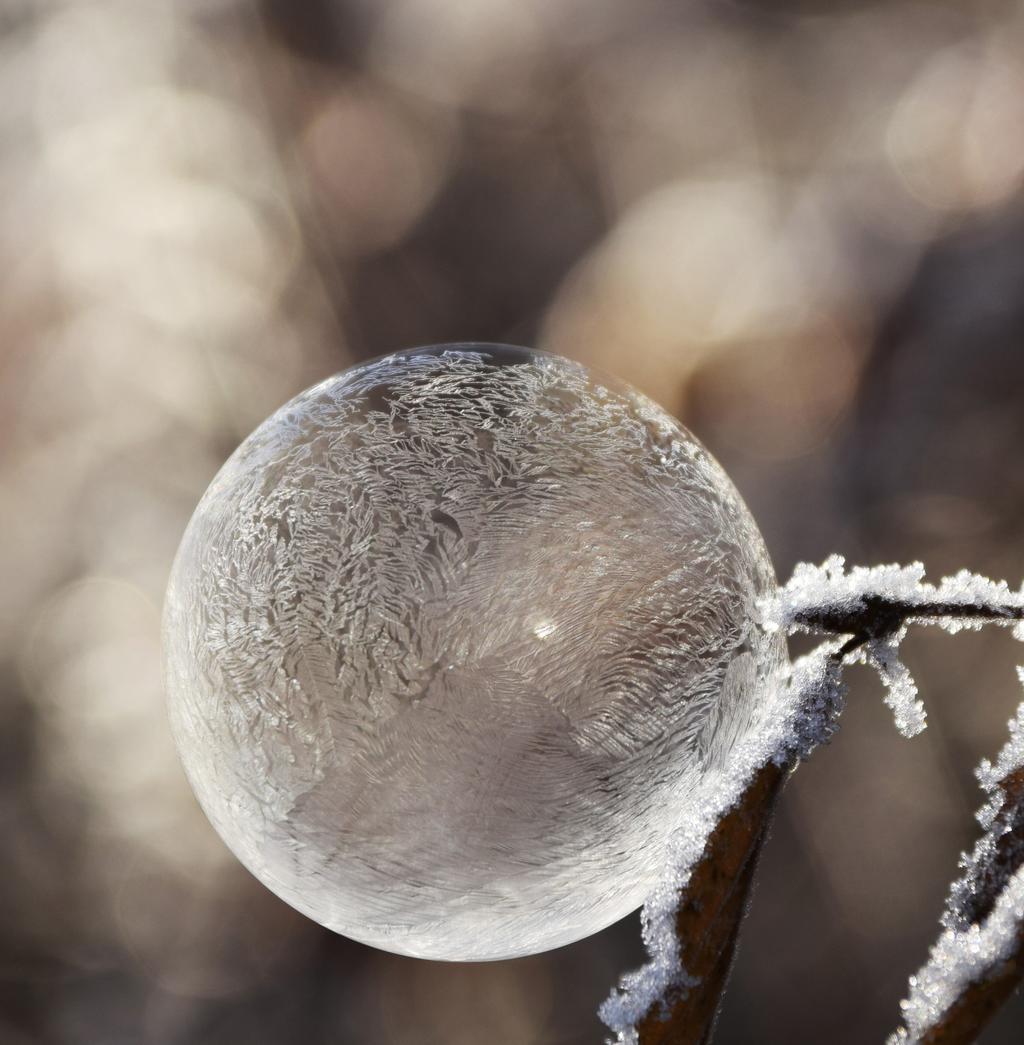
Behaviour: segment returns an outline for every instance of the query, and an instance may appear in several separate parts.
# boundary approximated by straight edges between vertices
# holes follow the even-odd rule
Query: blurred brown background
[[[157,620],[170,559],[195,502],[226,455],[266,415],[301,388],[364,357],[422,343],[475,339],[541,345],[633,381],[689,424],[722,460],[759,519],[780,574],[836,550],[861,563],[922,558],[935,575],[965,567],[1021,580],[1024,494],[1024,9],[996,0],[817,4],[795,0],[262,0],[4,0],[0,13],[0,844],[0,1043],[566,1045],[603,1039],[594,1010],[618,974],[641,959],[636,917],[572,948],[516,962],[456,967],[396,958],[333,936],[286,908],[239,867],[202,818],[172,753],[161,697]],[[895,1023],[906,977],[923,960],[959,850],[974,838],[975,763],[1000,747],[1018,693],[1011,668],[1020,654],[1006,634],[924,635],[907,648],[930,709],[931,729],[911,743],[897,737],[871,677],[856,670],[843,730],[792,781],[773,829],[717,1042],[877,1043]],[[992,1044],[1024,1041],[1024,1002],[1015,1002],[984,1039]]]

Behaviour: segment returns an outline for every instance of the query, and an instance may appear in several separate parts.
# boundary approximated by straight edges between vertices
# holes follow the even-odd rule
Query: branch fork
[[[926,726],[915,683],[899,657],[899,644],[911,624],[935,624],[951,632],[991,624],[1015,627],[1015,637],[1024,640],[1024,589],[1013,591],[1006,584],[963,572],[936,585],[925,582],[922,564],[845,569],[843,558],[834,555],[821,566],[799,565],[790,581],[762,605],[765,630],[817,634],[827,638],[816,650],[795,662],[784,681],[783,722],[770,724],[762,741],[738,745],[734,780],[714,793],[718,813],[707,821],[702,845],[682,846],[661,890],[644,907],[645,940],[652,957],[647,966],[625,977],[600,1012],[623,1045],[705,1045],[710,1042],[761,846],[786,775],[833,733],[846,691],[840,675],[845,664],[864,661],[879,671],[901,732],[910,737]],[[925,965],[910,982],[910,996],[901,1005],[904,1022],[887,1044],[968,1045],[1024,976],[1024,703],[1011,727],[1011,738],[994,765],[984,761],[977,774],[990,798],[978,817],[986,831],[972,853],[961,858],[962,876],[952,887],[943,921],[945,928]],[[666,891],[675,907],[666,907]]]

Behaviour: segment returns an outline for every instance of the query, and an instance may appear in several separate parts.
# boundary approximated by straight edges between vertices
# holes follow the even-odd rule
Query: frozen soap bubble
[[[164,638],[171,721],[187,774],[212,824],[245,865],[275,893],[325,927],[380,948],[425,958],[463,960],[501,959],[557,947],[598,931],[641,905],[662,868],[664,842],[692,803],[695,781],[722,763],[755,707],[781,655],[781,641],[756,627],[755,600],[775,582],[763,541],[731,482],[692,435],[645,397],[563,358],[502,346],[463,344],[398,353],[334,376],[283,406],[242,444],[212,483],[191,520],[174,565],[165,608]]]

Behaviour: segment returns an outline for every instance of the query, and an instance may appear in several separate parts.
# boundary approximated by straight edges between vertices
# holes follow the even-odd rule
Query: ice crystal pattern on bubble
[[[257,877],[295,907],[336,931],[400,953],[447,959],[494,959],[558,946],[598,930],[639,906],[659,878],[664,840],[685,817],[701,776],[721,765],[745,728],[782,655],[782,640],[756,626],[756,603],[774,584],[762,539],[729,480],[693,437],[646,398],[563,359],[523,350],[471,345],[434,348],[384,358],[325,381],[287,404],[243,443],[212,484],[188,526],[172,575],[165,613],[166,668],[172,725],[192,785],[218,832]]]

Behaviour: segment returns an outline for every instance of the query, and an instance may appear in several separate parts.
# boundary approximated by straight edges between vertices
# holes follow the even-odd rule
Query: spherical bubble
[[[211,822],[246,866],[279,896],[326,927],[386,950],[434,959],[483,960],[534,953],[590,935],[638,907],[658,878],[666,837],[685,817],[698,779],[724,762],[781,658],[781,641],[757,627],[755,602],[775,581],[762,539],[728,478],[692,435],[645,397],[563,358],[499,346],[469,344],[426,348],[382,358],[328,379],[281,408],[241,445],[210,486],[188,527],[173,569],[164,616],[166,669],[172,726],[188,776]]]

